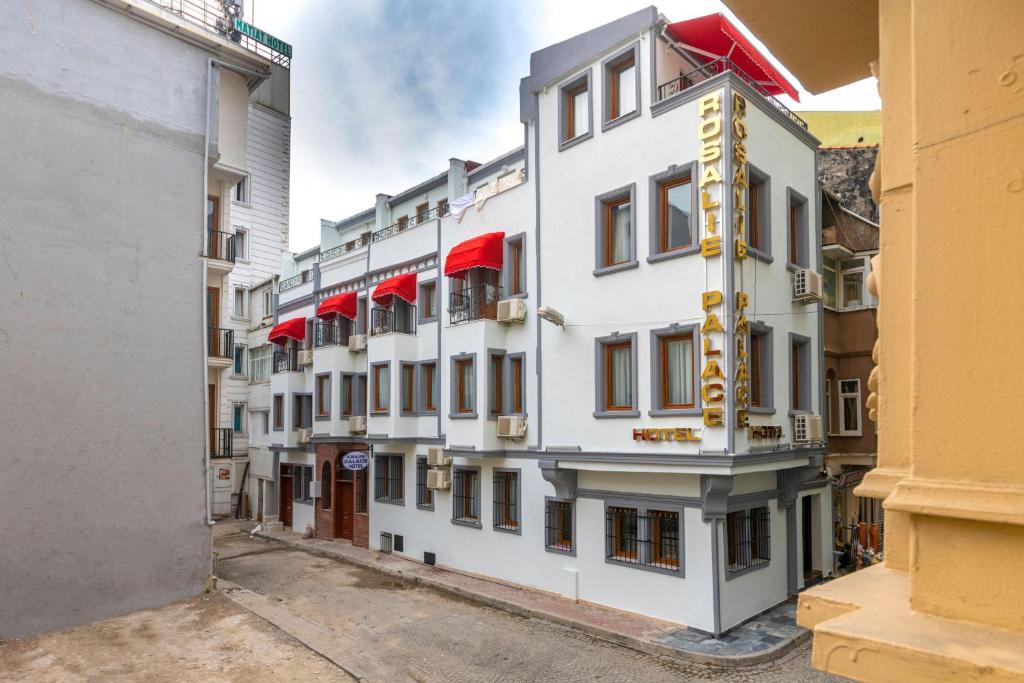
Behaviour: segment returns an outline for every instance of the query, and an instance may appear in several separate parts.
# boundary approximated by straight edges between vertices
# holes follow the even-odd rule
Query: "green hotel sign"
[[[286,57],[291,58],[292,54],[292,46],[289,44],[257,28],[238,18],[235,17],[233,26],[234,30],[249,37],[258,42],[278,52]]]

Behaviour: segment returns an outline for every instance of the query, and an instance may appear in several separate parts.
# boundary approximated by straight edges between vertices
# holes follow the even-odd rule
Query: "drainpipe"
[[[210,134],[211,129],[212,77],[215,60],[208,57],[206,76],[206,96],[205,127],[203,145],[203,183],[201,199],[203,245],[202,256],[201,321],[202,353],[205,359],[209,349],[207,311],[207,263],[205,259],[209,246],[209,235],[205,225],[209,175],[208,169]],[[212,466],[210,456],[210,430],[215,426],[211,424],[204,432],[204,465],[206,520],[207,524],[212,526],[214,522],[212,518]],[[209,394],[209,368],[207,359],[202,362],[203,382],[202,387],[204,420],[210,415]]]

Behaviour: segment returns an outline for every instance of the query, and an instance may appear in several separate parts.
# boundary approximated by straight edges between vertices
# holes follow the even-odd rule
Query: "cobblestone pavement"
[[[810,668],[810,642],[802,645],[772,662],[748,668],[724,670],[657,657],[612,644],[543,620],[523,618],[430,589],[396,582],[381,574],[234,533],[218,537],[218,576],[247,590],[226,590],[231,597],[359,677],[388,681],[634,681],[648,683],[659,681],[840,681]]]

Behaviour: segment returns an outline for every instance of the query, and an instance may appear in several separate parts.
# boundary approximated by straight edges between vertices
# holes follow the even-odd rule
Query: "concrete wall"
[[[207,53],[94,3],[81,0],[56,0],[27,7],[19,3],[0,4],[0,145],[4,159],[0,167],[0,283],[0,431],[2,435],[0,491],[0,637],[22,636],[76,625],[198,594],[210,572],[211,537],[205,521],[203,437],[202,230],[204,203],[202,142]]]

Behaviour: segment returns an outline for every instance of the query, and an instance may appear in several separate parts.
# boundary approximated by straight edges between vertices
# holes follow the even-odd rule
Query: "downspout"
[[[443,305],[442,287],[444,278],[444,268],[441,253],[442,244],[441,237],[441,228],[442,216],[439,215],[436,220],[437,226],[437,278],[435,288],[436,305],[437,349],[437,359],[434,373],[434,377],[438,384],[437,393],[435,397],[435,406],[437,414],[437,436],[439,440],[442,435],[442,411],[440,407],[440,401],[442,396],[441,377],[443,373],[439,371],[444,365],[442,361],[444,357],[442,351],[442,310],[446,311],[448,307]],[[446,438],[441,447],[447,447]],[[425,391],[429,391],[429,387],[425,387]]]
[[[535,235],[534,239],[536,254],[537,310],[542,306],[541,271],[541,215],[540,192],[539,131],[540,119],[538,115],[534,122],[534,159],[532,179],[535,195]],[[542,357],[542,338],[543,326],[540,320],[537,320],[537,341],[535,370],[536,374],[537,396],[537,451],[543,451]],[[539,95],[534,93],[534,112],[539,111]],[[528,164],[529,149],[525,150]]]
[[[206,99],[205,126],[203,146],[203,185],[201,199],[201,220],[203,239],[202,260],[201,317],[201,329],[203,361],[202,365],[203,377],[202,391],[204,410],[204,420],[208,418],[210,411],[208,385],[209,387],[209,369],[207,356],[209,348],[209,336],[207,316],[207,289],[208,285],[206,256],[209,252],[209,235],[205,225],[209,175],[208,168],[211,124],[212,76],[215,60],[208,57],[206,80]],[[210,424],[204,431],[204,466],[206,517],[207,525],[213,525],[212,512],[212,467],[210,455],[210,433],[214,426]]]

